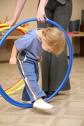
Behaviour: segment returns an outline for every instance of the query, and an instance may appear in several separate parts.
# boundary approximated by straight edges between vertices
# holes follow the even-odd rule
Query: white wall
[[[9,17],[9,19],[11,19],[14,13],[15,8],[16,4],[16,0],[0,0],[0,20],[4,20],[5,17]],[[27,18],[36,16],[37,7],[38,1],[39,0],[27,0],[27,1],[22,12],[20,17],[19,17],[18,21],[20,21]]]
[[[16,3],[16,0],[0,0],[0,20],[2,20],[6,17],[12,18],[14,11]],[[37,8],[38,0],[27,0],[27,1],[23,10],[20,17],[19,17],[18,21],[20,21],[27,18],[36,16]],[[73,8],[72,19],[71,17],[72,20],[76,19],[80,19],[81,15],[81,10],[84,9],[84,0],[72,0],[73,2]]]
[[[73,7],[72,18],[71,19],[73,20],[82,18],[81,17],[81,10],[84,9],[84,0],[72,0],[73,2]]]

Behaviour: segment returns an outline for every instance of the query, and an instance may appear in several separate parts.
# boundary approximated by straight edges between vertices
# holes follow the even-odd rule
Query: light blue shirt
[[[42,50],[41,43],[39,39],[39,37],[37,33],[37,29],[34,29],[30,31],[26,34],[20,38],[15,41],[15,45],[18,51],[21,52],[19,51],[24,51],[25,52],[27,57],[38,60],[41,58],[42,54]]]

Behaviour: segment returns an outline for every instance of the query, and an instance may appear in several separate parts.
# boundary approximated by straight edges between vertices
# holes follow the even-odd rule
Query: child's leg
[[[26,89],[29,96],[30,96],[30,100],[33,102],[33,106],[34,108],[43,109],[49,109],[53,108],[53,106],[45,102],[42,98],[44,95],[45,97],[45,93],[42,91],[37,82],[38,72],[37,63],[36,65],[34,61],[34,63],[29,61],[21,63],[23,62],[19,61],[21,68],[24,74],[24,78],[25,76],[24,80],[26,85]]]
[[[26,88],[26,84],[25,86],[22,93],[22,100],[25,101],[30,101],[30,98],[28,94]]]
[[[22,99],[23,101],[27,101],[30,100],[29,96],[26,89],[26,84],[25,86],[22,93]],[[35,66],[37,75],[37,82],[39,78],[38,70],[38,66]],[[36,64],[35,63],[35,65],[36,65]]]
[[[30,96],[30,100],[33,102],[37,99],[42,97],[45,96],[45,93],[42,91],[37,82],[37,75],[35,65],[33,62],[29,61],[21,61],[19,60],[20,67],[22,71],[22,73],[23,73],[25,78],[24,79],[26,85],[26,89],[29,96]]]
[[[25,101],[30,101],[30,98],[26,90],[26,82],[24,81],[25,83],[25,86],[22,93],[22,100]],[[17,62],[20,73],[23,79],[23,81],[25,79],[24,74],[21,67],[20,62],[17,58]]]

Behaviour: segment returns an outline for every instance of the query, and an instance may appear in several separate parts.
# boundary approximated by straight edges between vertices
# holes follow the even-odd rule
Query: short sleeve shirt
[[[19,52],[24,51],[25,52],[27,57],[34,59],[38,59],[39,60],[41,58],[42,54],[42,50],[41,43],[39,37],[37,33],[37,29],[34,29],[30,31],[26,34],[20,38],[15,41],[15,45],[17,49]]]

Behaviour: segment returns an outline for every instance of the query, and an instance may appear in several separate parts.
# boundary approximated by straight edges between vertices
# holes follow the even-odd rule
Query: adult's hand
[[[38,8],[37,17],[38,21],[43,22],[45,22],[45,18],[46,16],[44,8]]]
[[[10,27],[14,25],[15,23],[15,21],[14,20],[10,20],[5,23],[8,24]]]
[[[45,8],[48,1],[49,0],[40,0],[40,1],[37,13],[37,17],[38,21],[44,22],[45,20],[46,15],[45,12]]]

